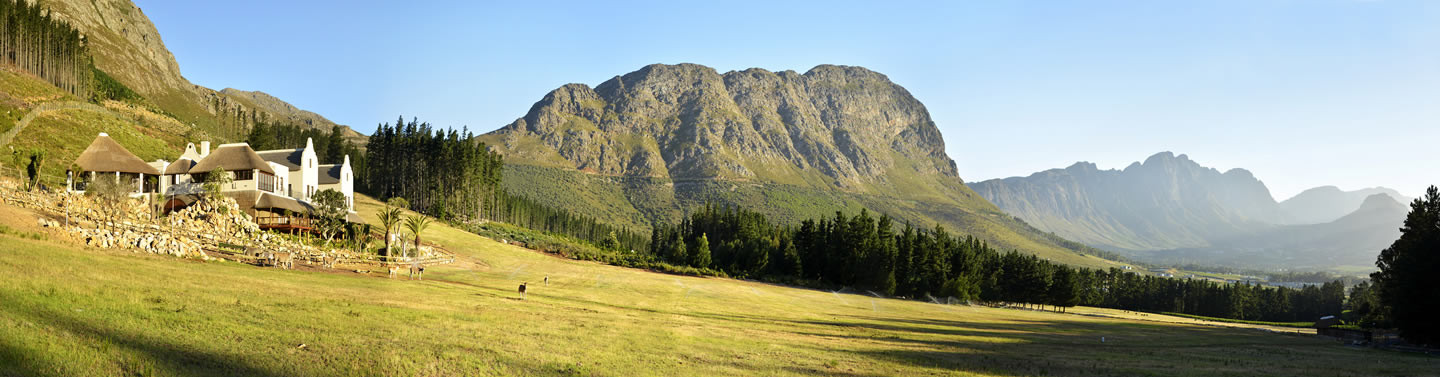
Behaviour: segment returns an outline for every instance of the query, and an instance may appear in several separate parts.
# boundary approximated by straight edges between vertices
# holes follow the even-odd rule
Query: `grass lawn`
[[[712,278],[683,277],[562,259],[502,244],[437,224],[422,236],[462,254],[456,264],[431,268],[424,281],[392,280],[376,275],[314,271],[288,271],[81,247],[53,232],[44,240],[0,234],[0,375],[249,375],[347,375],[424,376],[493,375],[631,376],[721,375],[792,376],[987,375],[1204,376],[1297,375],[1323,376],[1440,375],[1440,359],[1350,347],[1312,336],[1276,334],[1249,329],[1099,317],[1092,308],[1087,315],[932,304]],[[42,232],[27,212],[0,204],[0,222],[18,232]],[[373,221],[373,200],[356,198],[366,218]],[[530,282],[530,298],[520,301],[515,291],[520,282]]]

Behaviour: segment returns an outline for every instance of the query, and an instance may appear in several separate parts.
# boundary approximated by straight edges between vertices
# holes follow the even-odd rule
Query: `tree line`
[[[1412,343],[1440,346],[1440,307],[1440,255],[1440,190],[1431,185],[1423,196],[1414,200],[1401,229],[1401,236],[1377,256],[1376,266],[1380,269],[1370,275],[1371,281],[1356,286],[1351,292],[1351,316],[1363,326],[1373,328],[1396,328],[1404,339]]]
[[[381,124],[369,139],[366,152],[367,165],[363,174],[357,174],[363,183],[360,187],[362,191],[379,199],[405,198],[408,209],[441,219],[458,222],[485,220],[505,222],[536,230],[565,235],[588,241],[604,249],[616,251],[645,250],[649,238],[623,228],[609,225],[592,217],[580,215],[521,196],[508,193],[501,187],[504,165],[503,156],[491,150],[466,129],[458,131],[437,129],[414,118],[407,122],[401,117],[393,124]]]
[[[0,0],[0,60],[33,74],[74,95],[86,97],[91,83],[92,62],[86,50],[85,40],[81,33],[66,22],[53,17],[52,12],[33,1]]]
[[[1340,314],[1345,300],[1344,284],[1336,282],[1296,289],[1236,283],[1228,284],[1198,279],[1180,279],[1141,275],[1122,269],[1097,270],[1071,267],[1012,251],[1002,253],[973,236],[952,235],[941,226],[919,230],[907,224],[900,228],[887,214],[876,217],[864,209],[851,217],[839,212],[832,218],[805,220],[797,226],[774,225],[762,214],[737,208],[707,205],[675,225],[658,224],[652,230],[649,254],[668,263],[721,270],[729,275],[829,288],[850,287],[889,295],[930,300],[946,299],[1063,307],[1082,305],[1151,312],[1168,312],[1249,320],[1278,321],[1311,321],[1323,315]]]
[[[351,157],[352,169],[356,171],[358,176],[366,157],[359,147],[345,139],[342,130],[339,126],[333,126],[328,132],[313,128],[309,128],[288,124],[270,124],[263,122],[257,122],[250,130],[245,141],[255,150],[295,149],[305,147],[307,139],[312,141],[317,157],[322,164],[340,164],[347,155]]]
[[[452,221],[465,221],[486,218],[487,212],[494,208],[503,168],[503,158],[498,154],[491,151],[468,130],[436,129],[413,118],[407,123],[401,116],[392,127],[390,123],[381,124],[369,139],[366,152],[367,164],[363,176],[363,191],[382,200],[397,197],[407,198],[409,209],[435,217]]]
[[[637,233],[625,228],[608,224],[593,217],[576,214],[566,210],[543,204],[524,196],[511,194],[500,189],[495,196],[495,205],[487,217],[488,220],[504,222],[534,230],[565,235],[587,241],[602,249],[625,252],[632,250],[643,251],[647,249],[650,241],[643,233]]]

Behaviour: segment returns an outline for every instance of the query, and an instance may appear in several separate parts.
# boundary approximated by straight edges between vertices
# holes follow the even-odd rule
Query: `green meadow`
[[[1440,375],[1440,358],[1350,347],[1310,335],[1283,334],[1191,320],[1187,323],[1105,317],[1102,309],[1076,308],[1085,315],[875,298],[863,292],[830,292],[727,279],[676,276],[565,259],[504,244],[441,225],[432,226],[422,237],[458,253],[457,263],[430,268],[423,281],[306,267],[288,271],[226,262],[210,262],[83,247],[63,234],[37,228],[32,213],[0,204],[0,246],[0,375],[149,376],[197,375],[558,376],[808,376],[974,375],[979,376],[1241,376],[1264,375],[1349,376]],[[373,223],[374,200],[356,198],[364,216]],[[515,290],[528,281],[529,297],[522,300]]]

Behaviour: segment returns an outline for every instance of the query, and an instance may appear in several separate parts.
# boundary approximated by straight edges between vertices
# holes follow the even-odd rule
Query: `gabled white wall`
[[[313,144],[313,139],[307,137],[307,142],[301,157],[301,180],[295,184],[297,191],[298,199],[310,201],[312,196],[318,192],[318,170],[319,162]]]
[[[354,175],[349,155],[346,155],[341,166],[340,185],[343,193],[347,199],[347,209],[352,212],[354,211]]]

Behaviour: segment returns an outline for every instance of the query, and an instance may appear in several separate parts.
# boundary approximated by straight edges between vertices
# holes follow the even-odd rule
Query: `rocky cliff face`
[[[1247,170],[1235,169],[1222,173],[1212,168],[1203,167],[1186,156],[1163,152],[1121,170],[1098,170],[1093,163],[1079,163],[1065,169],[1054,169],[1023,177],[989,180],[971,184],[973,189],[1005,211],[1021,218],[1041,229],[1096,246],[1122,250],[1148,250],[1206,246],[1211,239],[1230,237],[1263,230],[1278,220],[1279,211],[1267,188]]]
[[[249,128],[259,119],[289,121],[296,125],[313,127],[327,131],[336,124],[316,114],[297,109],[289,104],[269,96],[267,103],[257,103],[254,93],[233,90],[219,91],[193,84],[183,77],[174,55],[165,47],[159,32],[140,8],[128,0],[45,0],[40,3],[49,8],[55,17],[66,20],[83,33],[96,66],[184,123],[196,125],[218,138],[229,137]],[[363,142],[359,134],[346,127],[345,131],[356,141]]]
[[[802,74],[792,71],[774,72],[758,69],[720,73],[711,68],[693,64],[655,65],[608,80],[593,89],[583,84],[570,84],[551,92],[520,119],[489,135],[504,149],[515,152],[519,159],[610,175],[662,177],[674,179],[724,179],[771,181],[813,186],[832,186],[859,191],[888,185],[901,176],[934,176],[959,182],[954,163],[945,155],[943,140],[924,106],[906,91],[881,74],[858,67],[822,65]],[[528,140],[543,145],[540,149],[519,147]]]
[[[174,89],[192,86],[181,76],[178,63],[162,42],[159,32],[140,8],[127,0],[48,0],[39,2],[53,11],[56,17],[68,21],[85,35],[91,53],[97,66],[142,95],[157,95]]]

